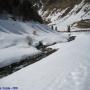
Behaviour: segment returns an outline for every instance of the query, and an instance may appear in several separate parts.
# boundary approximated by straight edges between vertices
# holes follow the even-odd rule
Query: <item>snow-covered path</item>
[[[0,87],[10,87],[10,88],[14,87],[18,87],[18,90],[90,90],[90,34],[81,33],[83,34],[78,34],[76,40],[73,41],[68,43],[56,44],[58,45],[53,46],[53,48],[59,48],[59,50],[51,55],[34,64],[31,65],[16,72],[11,75],[4,78],[0,80]]]

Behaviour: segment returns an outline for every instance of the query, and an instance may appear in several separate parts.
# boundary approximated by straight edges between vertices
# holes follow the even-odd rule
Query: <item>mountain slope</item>
[[[84,28],[81,27],[77,27],[79,25],[75,25],[82,20],[86,20],[88,22],[89,19],[90,21],[90,1],[88,0],[82,0],[84,1],[80,0],[47,0],[47,1],[44,5],[43,0],[42,3],[43,3],[41,9],[39,10],[39,14],[41,15],[44,20],[46,20],[49,26],[54,26],[54,28],[57,27],[58,31],[67,31],[67,29],[69,25],[72,26],[72,30],[74,31],[75,29],[80,28],[80,29],[82,28],[82,30],[85,29],[83,30],[88,30],[86,29],[90,30],[90,24],[89,27]]]
[[[1,18],[3,17],[5,18],[7,14],[7,18],[9,17],[13,19],[14,20],[18,19],[21,20],[25,21],[28,20],[28,21],[30,20],[39,21],[40,23],[44,22],[45,23],[49,26],[52,27],[53,25],[54,29],[55,29],[59,31],[67,31],[68,26],[71,26],[72,31],[78,30],[82,29],[80,30],[90,30],[89,19],[90,21],[90,1],[88,0],[8,0],[10,1],[6,0],[7,1],[1,0],[0,3],[0,14],[1,12],[0,16]],[[86,24],[84,21],[87,21],[88,23],[88,27]],[[81,26],[80,22],[83,21],[83,23]],[[37,14],[39,13],[39,15]],[[38,10],[38,13],[37,12]]]
[[[0,17],[3,18],[10,18],[14,20],[18,20],[17,19],[19,20],[28,21],[32,20],[37,21],[42,23],[42,19],[38,14],[35,8],[34,8],[29,0],[0,0]]]

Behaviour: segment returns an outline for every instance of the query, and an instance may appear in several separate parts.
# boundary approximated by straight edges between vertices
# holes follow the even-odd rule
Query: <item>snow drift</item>
[[[35,46],[40,42],[38,41],[42,41],[46,46],[46,44],[49,45],[54,43],[55,42],[63,42],[67,41],[67,37],[63,35],[59,34],[55,31],[52,30],[45,25],[43,24],[41,24],[37,22],[36,23],[34,22],[22,22],[18,21],[4,20],[0,20],[0,67],[3,67],[11,64],[12,63],[19,62],[24,57],[25,59],[25,57],[34,55],[40,53],[41,51],[36,49]]]

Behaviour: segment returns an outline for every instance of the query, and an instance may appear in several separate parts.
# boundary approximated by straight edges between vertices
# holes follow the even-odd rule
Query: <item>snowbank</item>
[[[0,20],[0,68],[11,64],[17,62],[18,62],[27,56],[31,56],[36,54],[41,52],[34,47],[39,43],[37,42],[41,41],[45,44],[53,44],[55,42],[61,42],[59,41],[63,42],[67,41],[67,35],[59,34],[55,31],[52,30],[45,25],[34,22],[22,22],[18,21],[4,20]]]
[[[4,49],[0,49],[0,68],[11,64],[16,62],[20,62],[20,60],[22,60],[27,57],[30,56],[36,55],[36,54],[40,53],[40,51],[33,47],[18,47],[14,46],[16,47],[11,47]]]

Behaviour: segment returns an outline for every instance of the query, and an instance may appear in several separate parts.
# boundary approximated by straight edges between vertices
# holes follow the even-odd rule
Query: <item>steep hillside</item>
[[[83,28],[81,27],[80,26],[80,25],[75,25],[74,24],[74,23],[79,24],[77,23],[81,21],[82,20],[86,20],[84,21],[88,20],[89,22],[90,18],[90,1],[88,0],[46,0],[48,1],[42,0],[42,5],[40,11],[39,9],[39,13],[49,26],[56,28],[57,28],[58,31],[67,31],[68,26],[71,26],[72,30],[76,30],[77,29],[77,26],[79,26],[78,29],[79,28],[83,30]],[[90,29],[90,25],[87,27],[86,26],[82,26],[87,28],[85,28],[84,29],[85,30],[87,30],[88,27],[88,31],[89,29],[90,31],[89,27]],[[72,26],[73,24],[75,26]]]
[[[30,56],[35,55],[41,52],[41,51],[37,49],[37,47],[39,44],[39,42],[42,42],[43,45],[52,45],[53,43],[62,42],[66,42],[68,38],[67,35],[58,34],[57,32],[52,30],[46,26],[46,25],[34,22],[25,22],[6,20],[0,20],[0,68],[4,66],[10,65],[12,63],[18,62],[24,58]]]
[[[34,8],[29,0],[0,0],[0,17],[6,19],[6,18],[10,18],[14,20],[19,19],[20,20],[24,20],[22,21],[29,20],[27,21],[32,20],[42,22],[42,20],[40,16],[38,14],[36,9]]]
[[[29,20],[27,21],[31,20],[38,21],[41,23],[43,22],[47,24],[49,24],[47,25],[51,27],[53,26],[52,30],[53,28],[55,29],[59,31],[67,31],[69,25],[70,27],[71,25],[71,29],[74,31],[82,29],[80,30],[90,30],[90,26],[88,21],[90,21],[90,0],[0,0],[0,17],[7,18],[9,17],[10,19],[12,18],[14,20],[18,19],[20,20],[24,20],[22,21]],[[88,26],[86,25],[87,23],[83,22],[85,23],[81,25],[82,24],[78,23],[83,21],[87,21],[88,23]]]

